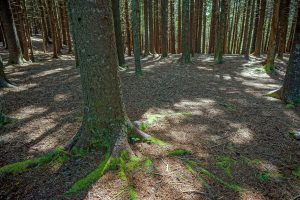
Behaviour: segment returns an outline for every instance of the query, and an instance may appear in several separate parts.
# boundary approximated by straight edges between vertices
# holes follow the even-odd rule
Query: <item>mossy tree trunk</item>
[[[118,56],[118,60],[119,66],[124,66],[125,64],[125,59],[123,49],[124,49],[122,35],[121,25],[120,14],[120,5],[119,1],[113,0],[112,2],[112,6],[114,22],[114,27],[116,42]]]
[[[112,12],[110,0],[96,1],[89,1],[69,0],[68,5],[70,14],[71,28],[75,44],[76,58],[79,67],[83,93],[84,105],[84,115],[81,129],[75,140],[75,146],[92,148],[98,146],[113,147],[109,150],[117,157],[122,150],[128,150],[129,146],[127,139],[127,133],[128,121],[123,104],[118,71],[118,63]]]
[[[284,81],[282,91],[282,98],[285,102],[290,103],[292,103],[296,101],[300,101],[300,3],[298,6],[297,22],[292,48],[290,57],[285,78]]]
[[[183,0],[182,3],[182,15],[183,19],[182,32],[182,48],[183,50],[181,60],[184,64],[187,64],[191,62],[190,57],[190,37],[189,39],[190,31],[190,4],[189,0]]]
[[[0,16],[7,44],[9,53],[9,64],[22,64],[23,62],[23,58],[22,51],[16,29],[15,23],[12,16],[12,13],[10,5],[9,0],[1,0],[0,3]]]
[[[132,13],[132,17],[131,15],[132,23],[133,42],[134,59],[135,63],[135,72],[137,76],[138,76],[142,75],[141,62],[140,56],[141,52],[140,47],[140,30],[139,11],[139,1],[137,0],[133,0],[131,1]]]
[[[161,33],[162,52],[162,56],[163,58],[168,56],[168,0],[161,0]]]

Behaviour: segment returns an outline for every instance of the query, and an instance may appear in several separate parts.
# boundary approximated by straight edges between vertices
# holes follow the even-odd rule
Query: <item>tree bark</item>
[[[131,44],[131,34],[130,29],[129,14],[129,4],[128,0],[125,0],[125,16],[126,32],[126,42],[127,46],[128,56],[131,56],[132,49]]]
[[[121,27],[120,12],[120,8],[119,1],[112,0],[112,6],[114,22],[115,39],[116,43],[118,58],[118,62],[119,66],[124,66],[125,64],[125,59],[123,51],[124,47],[123,48],[122,32]]]
[[[213,53],[215,49],[215,46],[216,42],[215,44],[216,40],[215,42],[217,31],[216,33],[217,19],[217,0],[212,0],[212,10],[211,15],[212,15],[211,19],[210,34],[209,45],[209,49],[208,53]]]
[[[174,0],[170,0],[170,45],[169,43],[170,47],[170,51],[173,55],[174,54],[176,53],[175,42],[176,44],[175,37],[175,29],[174,12]]]
[[[290,52],[291,51],[292,43],[293,40],[296,27],[297,19],[297,9],[296,12],[294,14],[293,18],[290,32],[289,37],[286,48],[286,52]]]
[[[191,62],[190,57],[190,41],[189,37],[190,31],[190,4],[189,0],[183,0],[182,9],[183,24],[182,29],[182,47],[183,51],[181,59],[184,64],[187,64]]]
[[[148,6],[148,1],[152,1],[150,0],[144,0],[144,19],[145,35],[144,34],[145,45],[144,56],[146,56],[150,54],[149,49],[149,21]]]
[[[5,35],[9,53],[9,59],[8,63],[11,64],[22,64],[23,62],[23,57],[19,39],[17,33],[14,20],[13,19],[10,5],[9,0],[1,0],[0,3],[0,16]]]
[[[279,27],[279,31],[278,35],[279,39],[278,50],[278,57],[279,59],[283,59],[283,54],[285,51],[288,26],[289,11],[291,0],[281,0],[280,10]]]
[[[251,4],[251,0],[247,0],[247,2],[246,17],[244,29],[243,44],[242,52],[243,52],[245,59],[249,59],[249,37],[248,39],[249,33],[249,23],[251,16],[250,18]]]
[[[206,16],[207,6],[206,0],[203,0],[203,25],[201,24],[199,25],[203,26],[203,30],[202,43],[202,52],[203,54],[206,53],[206,18],[207,20]]]
[[[53,8],[51,0],[47,0],[48,12],[50,20],[51,26],[52,43],[53,54],[53,58],[58,58],[58,52],[57,35],[55,25],[55,21]]]
[[[297,21],[294,39],[291,53],[289,61],[287,68],[286,74],[283,85],[282,92],[282,96],[283,100],[287,103],[295,103],[296,101],[300,102],[300,4],[298,4],[298,8]]]
[[[263,34],[263,30],[265,19],[266,1],[267,0],[261,0],[261,2],[259,14],[259,19],[257,29],[255,44],[255,48],[254,53],[253,55],[259,57],[261,53],[262,41]]]
[[[148,10],[149,16],[148,14],[149,22],[149,45],[150,51],[153,55],[155,53],[154,46],[154,39],[153,24],[153,0],[148,0]]]
[[[133,42],[134,59],[135,63],[135,72],[137,76],[143,75],[142,74],[140,57],[141,52],[140,49],[140,37],[139,39],[140,31],[139,12],[139,7],[138,0],[133,0],[131,1],[132,13],[132,17],[131,15],[132,23]]]
[[[178,5],[177,10],[178,14],[177,25],[177,32],[178,30],[177,35],[177,53],[181,53],[182,51],[182,13],[181,4],[181,0],[178,0]]]
[[[162,56],[163,58],[168,56],[168,0],[161,0],[161,14],[162,18],[161,23],[161,35],[162,41],[161,39],[162,51]]]

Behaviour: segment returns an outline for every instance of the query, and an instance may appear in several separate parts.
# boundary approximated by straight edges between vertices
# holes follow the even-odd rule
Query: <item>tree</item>
[[[128,56],[131,56],[131,50],[132,52],[131,43],[131,34],[130,29],[129,14],[129,4],[128,0],[125,0],[125,16],[126,32],[126,42],[127,46]]]
[[[133,42],[133,46],[135,65],[135,72],[137,76],[143,75],[142,74],[140,57],[141,50],[140,52],[140,37],[139,39],[140,34],[140,30],[139,11],[139,7],[138,0],[132,0],[131,4],[132,8],[132,17],[131,15],[132,23]]]
[[[217,8],[218,4],[217,6],[218,1],[216,0],[212,0],[212,4],[211,21],[210,31],[209,48],[208,53],[213,53],[215,48],[216,29],[217,23]]]
[[[243,42],[242,51],[244,55],[245,59],[249,59],[249,41],[250,39],[248,38],[249,30],[248,32],[249,28],[250,15],[251,5],[251,0],[247,0],[246,17],[245,23],[244,28],[245,26],[244,31]]]
[[[220,4],[220,8],[218,13],[218,25],[217,27],[218,31],[216,43],[215,57],[215,61],[217,64],[221,64],[223,62],[224,46],[225,35],[226,27],[226,19],[228,8],[228,4],[227,0],[221,0]]]
[[[297,22],[292,48],[290,57],[289,62],[287,68],[286,74],[283,85],[282,92],[282,98],[284,102],[289,103],[295,103],[297,100],[299,104],[300,98],[300,3],[298,6]]]
[[[182,13],[181,4],[181,0],[178,0],[178,5],[177,10],[178,14],[177,23],[177,53],[181,53],[182,51]]]
[[[207,5],[206,0],[203,0],[203,32],[202,41],[203,39],[202,44],[202,51],[203,55],[205,53],[206,41],[206,15]],[[200,26],[202,26],[201,21],[199,25]]]
[[[55,16],[53,8],[52,2],[51,0],[47,0],[47,5],[49,10],[48,10],[50,22],[51,24],[51,28],[52,42],[53,54],[53,58],[58,58],[59,46],[57,37],[57,33],[55,21]]]
[[[148,17],[149,19],[148,12],[148,1],[150,0],[144,0],[144,18],[145,34],[145,47],[144,56],[146,56],[150,54],[149,49],[149,21]]]
[[[4,66],[1,56],[0,57],[0,88],[9,87],[13,87],[13,86],[8,80],[6,77],[4,70]]]
[[[161,27],[161,35],[162,41],[161,39],[162,51],[162,56],[163,58],[168,56],[168,0],[161,0],[161,14],[162,18]]]
[[[12,15],[12,13],[10,5],[9,0],[1,0],[0,3],[0,16],[5,36],[8,48],[9,54],[9,61],[7,61],[11,64],[22,64],[23,62],[23,57],[21,48],[14,21]]]
[[[149,37],[150,37],[149,41],[149,45],[150,51],[152,54],[155,53],[154,46],[154,39],[153,24],[153,2],[152,0],[148,0],[148,7],[149,13],[148,11],[149,15],[148,17],[149,19]]]
[[[254,56],[255,56],[259,57],[261,53],[262,42],[263,30],[265,19],[266,2],[266,0],[261,0],[261,2],[259,14],[259,18],[257,30],[255,43],[255,47]]]
[[[174,0],[170,0],[170,45],[169,43],[170,47],[170,51],[173,55],[174,54],[176,53],[175,46],[175,28],[174,13]]]
[[[131,152],[129,144],[127,140],[129,129],[137,130],[136,133],[140,133],[145,137],[150,137],[132,126],[132,125],[127,117],[122,99],[122,95],[120,87],[120,79],[118,73],[118,66],[116,44],[113,23],[113,19],[110,0],[96,1],[88,1],[68,0],[72,32],[75,43],[76,58],[79,68],[83,93],[84,107],[84,113],[82,126],[71,142],[65,147],[70,150],[72,147],[87,148],[106,147],[113,157],[118,157],[122,151],[127,151]],[[133,18],[137,17],[136,7],[137,5],[135,0],[132,1],[134,15]]]
[[[119,66],[123,66],[125,65],[125,61],[123,49],[124,49],[122,35],[121,25],[120,14],[120,8],[119,1],[112,0],[112,6],[114,22],[114,26],[116,42],[118,56],[118,60]]]
[[[181,60],[184,64],[187,64],[191,62],[190,59],[190,41],[189,37],[190,31],[190,13],[189,8],[190,10],[190,4],[189,0],[183,0],[182,3],[182,15],[183,19],[182,32],[182,47],[183,51],[182,55]]]
[[[253,37],[251,45],[251,49],[250,51],[252,54],[255,50],[256,38],[258,37],[256,37],[258,29],[257,26],[258,28],[259,16],[259,12],[260,4],[261,0],[256,0],[255,16],[254,28],[253,33]]]
[[[287,32],[288,28],[288,24],[289,20],[288,21],[289,15],[289,11],[291,0],[281,0],[280,10],[279,27],[279,35],[278,42],[279,40],[278,49],[278,57],[279,59],[283,59],[283,53],[285,52],[286,42]]]
[[[269,39],[268,51],[267,55],[267,59],[265,67],[266,70],[270,71],[274,70],[274,65],[276,50],[276,45],[278,28],[278,24],[280,7],[280,0],[276,0],[278,1],[274,1],[273,10],[273,14],[271,28]]]

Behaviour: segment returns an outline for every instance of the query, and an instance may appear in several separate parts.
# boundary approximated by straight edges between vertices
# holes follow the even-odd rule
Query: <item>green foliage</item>
[[[297,179],[300,179],[300,166],[297,166],[299,167],[295,167],[297,168],[293,170],[292,173]]]
[[[271,172],[267,171],[264,171],[260,172],[257,176],[257,178],[261,181],[266,181],[272,178],[279,178],[283,176],[282,174],[278,173]]]
[[[168,143],[164,142],[165,141],[159,140],[160,139],[153,137],[149,137],[151,138],[147,138],[146,141],[147,142],[153,144],[155,144],[159,146],[168,146]]]
[[[274,65],[268,64],[267,63],[264,67],[265,72],[267,73],[274,72],[275,68],[274,69]]]
[[[256,159],[252,160],[244,156],[241,156],[242,161],[245,163],[247,164],[245,165],[251,166],[260,164],[262,161],[258,159]]]
[[[151,160],[147,158],[146,160],[145,158],[144,165],[148,168],[149,168],[153,166],[153,164],[152,160]]]
[[[106,154],[105,159],[97,168],[85,177],[81,179],[72,185],[72,187],[64,194],[69,195],[74,194],[80,192],[85,189],[86,189],[104,175],[105,172],[109,169],[110,165],[110,161],[111,159],[110,154]]]
[[[7,165],[0,168],[0,174],[7,174],[11,173],[14,174],[24,172],[28,168],[31,166],[42,166],[54,160],[58,160],[61,162],[63,162],[68,159],[68,157],[64,150],[62,148],[58,148],[54,153],[52,153],[36,158],[23,161]]]
[[[219,183],[223,185],[227,188],[232,190],[236,192],[243,192],[244,190],[243,188],[236,184],[232,183],[230,183],[226,182],[210,172],[204,168],[198,165],[197,164],[195,161],[188,160],[187,163],[194,167],[205,175]]]
[[[72,155],[77,156],[84,157],[89,153],[89,149],[85,148],[81,148],[73,147],[71,151]]]
[[[181,156],[190,155],[191,153],[191,151],[183,149],[176,149],[171,151],[170,150],[169,155],[174,156]]]
[[[224,156],[222,157],[218,157],[216,163],[215,163],[218,168],[224,170],[225,174],[228,176],[232,176],[232,171],[233,165],[234,165],[236,161],[231,158],[228,156]]]
[[[9,117],[0,112],[0,128],[1,128],[8,124],[16,122],[16,119]]]
[[[138,200],[138,198],[139,200],[138,195],[134,187],[133,186],[129,186],[128,191],[129,196],[129,200]]]
[[[295,100],[287,104],[286,103],[286,108],[290,109],[294,109],[300,105],[300,97],[296,97],[298,98],[295,98]]]
[[[297,107],[293,104],[289,103],[290,104],[286,104],[286,108],[289,109],[295,109]]]

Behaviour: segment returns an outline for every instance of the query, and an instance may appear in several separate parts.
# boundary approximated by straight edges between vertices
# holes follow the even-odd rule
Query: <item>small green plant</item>
[[[129,186],[128,191],[129,196],[129,200],[138,200],[138,198],[139,200],[138,195],[134,187],[133,186]]]
[[[275,68],[274,70],[274,65],[268,64],[267,63],[264,67],[264,71],[265,69],[266,73],[269,73],[274,72]]]
[[[290,103],[288,105],[287,103],[285,107],[288,109],[295,109],[296,107],[294,104]]]
[[[299,166],[295,168],[292,172],[293,175],[298,179],[300,179],[300,166]]]
[[[146,141],[147,142],[153,144],[155,144],[159,146],[168,146],[168,143],[165,142],[159,139],[154,137],[149,137],[151,138],[147,138]]]
[[[257,178],[261,181],[266,181],[272,178],[279,178],[283,176],[282,174],[275,172],[263,171],[257,175]]]
[[[191,153],[191,151],[184,149],[176,149],[169,152],[170,157],[171,156],[181,156],[190,155]]]
[[[253,159],[255,160],[250,159],[245,156],[242,156],[240,157],[245,164],[249,166],[257,165],[261,163],[262,161],[258,159]]]
[[[232,171],[233,165],[234,165],[236,161],[231,158],[228,156],[224,156],[222,157],[218,157],[216,163],[215,163],[218,168],[224,170],[225,174],[228,176],[232,176]]]

